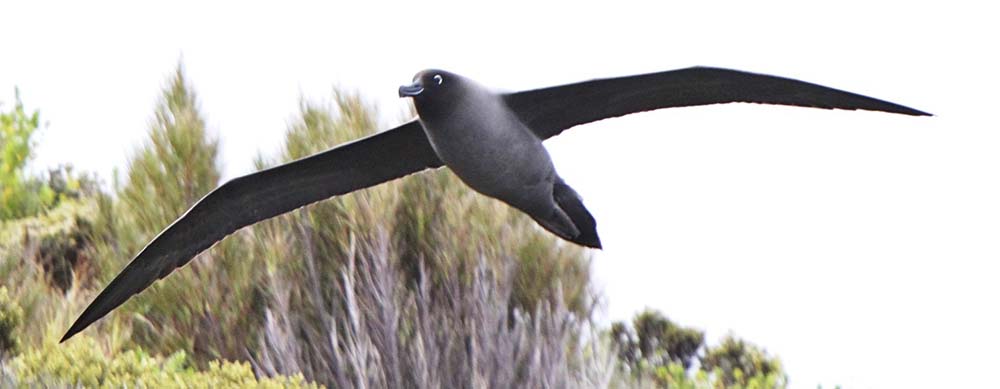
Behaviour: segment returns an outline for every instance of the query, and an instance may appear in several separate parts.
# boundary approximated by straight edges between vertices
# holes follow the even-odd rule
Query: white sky
[[[644,307],[655,307],[682,324],[703,328],[713,342],[730,330],[782,357],[794,388],[840,385],[851,388],[984,386],[995,381],[1000,322],[997,306],[1000,245],[1000,128],[996,115],[999,61],[993,56],[999,31],[988,2],[838,1],[815,6],[796,2],[664,2],[656,8],[622,2],[541,4],[508,1],[489,6],[419,2],[339,5],[293,2],[274,8],[244,4],[206,6],[197,2],[52,3],[39,1],[0,5],[0,100],[10,104],[16,84],[28,108],[39,108],[46,122],[35,168],[69,162],[107,178],[143,137],[161,86],[181,56],[211,128],[222,135],[226,177],[249,173],[257,150],[274,153],[300,97],[328,98],[333,84],[357,89],[378,103],[387,119],[397,117],[405,105],[395,90],[420,69],[433,66],[452,70],[500,89],[515,90],[697,65],[721,66],[792,77],[881,98],[937,114],[929,119],[885,114],[740,105],[667,110],[582,126],[548,143],[560,173],[577,189],[598,221],[605,250],[595,257],[595,274],[607,298],[610,319],[625,319]]]

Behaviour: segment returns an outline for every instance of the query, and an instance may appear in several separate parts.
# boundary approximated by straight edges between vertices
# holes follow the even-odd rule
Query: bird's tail
[[[554,186],[553,196],[557,204],[569,217],[580,233],[575,237],[568,239],[573,242],[588,247],[601,249],[601,243],[596,230],[596,221],[583,204],[581,198],[573,189],[560,179],[558,179]]]

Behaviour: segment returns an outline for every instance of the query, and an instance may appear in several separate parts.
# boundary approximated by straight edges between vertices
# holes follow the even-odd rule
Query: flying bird
[[[893,103],[798,80],[720,68],[694,67],[671,71],[591,81],[512,93],[497,93],[469,79],[447,71],[430,69],[417,73],[412,84],[399,87],[399,96],[412,98],[419,118],[396,127],[289,163],[234,179],[213,190],[147,244],[82,313],[61,340],[65,341],[158,280],[236,230],[329,197],[341,195],[425,170],[447,166],[468,186],[481,193],[500,200],[532,217],[539,225],[563,239],[586,247],[601,248],[595,221],[578,195],[557,173],[542,141],[580,124],[656,109],[739,102],[796,106],[829,109],[866,110],[918,116],[930,114]]]

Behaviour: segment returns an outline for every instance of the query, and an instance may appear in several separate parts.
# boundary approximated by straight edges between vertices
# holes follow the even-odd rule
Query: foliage
[[[18,351],[19,341],[15,334],[15,329],[22,323],[23,313],[18,303],[11,298],[6,287],[0,286],[0,360],[6,355],[12,354]]]
[[[51,189],[55,195],[57,205],[63,201],[72,200],[79,200],[88,196],[95,196],[100,194],[100,189],[96,177],[91,174],[74,172],[73,165],[65,164],[49,170],[46,176],[41,178],[47,180],[47,187]]]
[[[39,112],[26,113],[17,91],[15,91],[15,104],[10,112],[0,112],[0,221],[18,218],[35,214],[53,205],[56,200],[56,194],[42,181],[28,177],[24,170],[32,155],[33,142],[32,138],[39,127]]]
[[[695,329],[684,328],[675,324],[658,312],[648,310],[639,314],[634,318],[633,323],[637,337],[639,350],[646,359],[664,365],[667,361],[679,363],[686,369],[691,366],[692,359],[704,341],[704,332]]]
[[[675,363],[680,364],[685,370],[689,368],[704,342],[704,333],[696,329],[683,327],[674,323],[657,311],[647,310],[636,315],[630,328],[621,322],[613,323],[611,331],[611,335],[617,346],[620,360],[633,369],[640,369],[640,362],[655,368]]]
[[[148,132],[148,139],[129,157],[125,183],[115,186],[118,201],[103,203],[95,230],[96,243],[94,257],[98,259],[98,285],[104,285],[149,241],[199,199],[218,185],[220,175],[218,167],[218,140],[209,133],[199,109],[196,95],[186,80],[182,67],[178,67],[161,93]],[[176,350],[186,350],[203,368],[210,359],[244,359],[243,337],[255,323],[246,319],[260,316],[254,314],[254,278],[235,276],[249,273],[252,262],[240,260],[244,253],[238,242],[228,240],[193,260],[185,271],[176,272],[167,283],[157,283],[139,299],[135,299],[122,308],[129,314],[132,342],[154,353],[167,354]],[[227,301],[226,309],[216,309],[206,306],[206,301]]]
[[[349,260],[341,274],[342,299],[321,313],[332,335],[324,341],[304,343],[295,336],[301,315],[289,309],[287,293],[279,293],[278,304],[267,311],[267,327],[261,339],[263,345],[261,357],[253,363],[268,374],[300,371],[333,387],[415,388],[464,387],[605,387],[610,376],[612,359],[595,333],[580,326],[579,320],[557,299],[554,305],[543,301],[533,316],[517,310],[514,315],[508,315],[513,277],[495,273],[484,261],[476,263],[465,281],[454,266],[442,280],[446,296],[431,292],[432,277],[422,277],[414,289],[403,287],[404,272],[391,265],[389,241],[383,236],[357,241],[349,247]],[[275,291],[288,291],[287,280],[275,279]],[[309,357],[309,348],[325,350],[320,358]],[[503,272],[510,273],[517,264],[510,260]],[[585,340],[588,347],[576,346],[575,340]]]
[[[749,343],[730,335],[726,337],[717,346],[705,346],[703,332],[675,324],[657,311],[647,310],[636,315],[630,326],[622,322],[613,323],[609,334],[616,349],[622,372],[627,374],[619,377],[623,387],[642,386],[677,388],[781,388],[787,386],[787,381],[778,359],[768,356],[766,352]],[[693,369],[696,358],[699,364]]]
[[[704,370],[696,370],[693,374],[677,363],[670,364],[656,368],[648,385],[653,387],[685,389],[707,389],[711,388],[744,389],[760,389],[783,388],[787,387],[787,380],[782,376],[776,373],[764,375],[744,376],[737,382],[726,382],[717,370],[710,373]],[[640,385],[622,387],[636,387]]]
[[[78,275],[91,274],[91,247],[90,228],[94,222],[94,215],[97,208],[97,197],[84,197],[77,200],[64,201],[49,211],[35,216],[3,222],[0,228],[0,285],[6,285],[9,293],[22,309],[25,323],[48,323],[61,311],[74,308],[65,306],[67,301],[65,293],[72,293],[72,287]],[[27,347],[40,343],[44,336],[43,325],[20,326],[15,334]]]
[[[763,377],[778,376],[782,374],[782,368],[779,360],[768,356],[766,352],[753,345],[731,335],[727,335],[718,346],[707,348],[705,356],[700,359],[704,370],[717,371],[727,385],[747,384],[747,377]]]
[[[134,216],[130,226],[138,229],[143,236],[156,234],[192,204],[218,185],[220,173],[217,166],[218,140],[208,134],[203,117],[199,110],[195,94],[186,82],[182,68],[178,66],[164,90],[155,110],[154,119],[148,131],[148,139],[128,160],[127,184],[118,193],[123,209],[121,213]],[[148,237],[140,240],[143,245]]]
[[[222,361],[214,361],[208,364],[207,369],[200,371],[192,368],[185,352],[179,351],[166,358],[151,356],[140,349],[116,352],[109,356],[93,338],[84,336],[68,344],[60,345],[51,340],[38,348],[30,349],[10,362],[10,371],[16,386],[22,387],[80,386],[89,388],[154,387],[180,387],[203,388],[229,387],[268,388],[318,388],[316,384],[307,383],[301,375],[285,376],[257,379],[249,365],[245,363]]]

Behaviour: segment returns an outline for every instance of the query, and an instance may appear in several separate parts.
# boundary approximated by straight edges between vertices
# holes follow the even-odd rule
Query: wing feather
[[[509,107],[543,140],[574,126],[599,120],[640,112],[666,108],[738,102],[786,105],[830,109],[869,110],[911,115],[930,115],[924,112],[893,103],[819,85],[787,78],[720,68],[694,67],[684,69],[626,77],[597,80],[507,94],[503,96]]]
[[[415,120],[394,129],[383,132],[292,162],[231,180],[209,193],[151,241],[111,282],[84,311],[60,341],[65,341],[161,278],[189,262],[193,257],[240,228],[290,211],[311,203],[378,184],[426,169],[438,167],[442,165],[429,143],[419,122]]]

